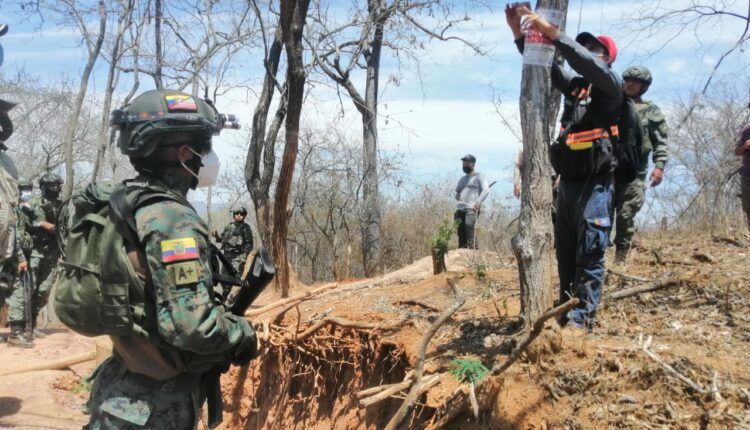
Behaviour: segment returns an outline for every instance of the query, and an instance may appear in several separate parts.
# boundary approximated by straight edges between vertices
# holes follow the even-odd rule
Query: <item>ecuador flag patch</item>
[[[199,255],[195,238],[191,237],[186,238],[166,240],[161,242],[162,258],[162,262],[167,263],[186,260],[194,260],[199,258]]]

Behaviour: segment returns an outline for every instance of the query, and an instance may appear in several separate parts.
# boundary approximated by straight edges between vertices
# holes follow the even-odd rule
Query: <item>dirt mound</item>
[[[750,303],[750,269],[739,263],[750,251],[743,238],[716,238],[692,234],[689,247],[675,233],[645,237],[636,245],[627,273],[630,277],[610,275],[598,326],[593,334],[580,336],[549,326],[549,337],[557,339],[557,346],[518,362],[493,382],[495,398],[478,387],[480,419],[466,410],[446,428],[748,428],[750,424]],[[511,256],[463,250],[448,254],[449,273],[433,276],[429,257],[383,277],[346,284],[310,300],[260,316],[254,321],[262,338],[263,354],[250,368],[234,370],[223,379],[226,406],[224,428],[382,429],[401,404],[410,383],[378,402],[363,402],[362,389],[383,393],[382,385],[399,388],[398,383],[411,377],[423,332],[454,299],[445,279],[456,276],[467,303],[435,334],[426,353],[425,374],[438,380],[427,389],[401,427],[406,428],[429,428],[430,420],[452,394],[465,387],[451,373],[457,359],[479,361],[488,368],[505,360],[524,334],[519,331],[518,277]],[[618,300],[606,300],[617,291],[668,279],[667,288]]]

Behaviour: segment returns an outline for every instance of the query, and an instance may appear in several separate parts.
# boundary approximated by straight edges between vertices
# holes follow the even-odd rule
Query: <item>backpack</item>
[[[13,258],[16,252],[16,227],[17,221],[15,208],[18,203],[18,190],[17,181],[18,173],[13,161],[4,151],[0,150],[0,262]]]
[[[615,170],[615,181],[630,182],[635,179],[637,171],[643,156],[643,134],[641,118],[636,109],[633,100],[623,93],[624,100],[621,108],[618,120],[618,136],[609,135],[614,144],[614,154],[617,161],[617,166]]]
[[[126,243],[142,250],[138,239],[134,215],[138,208],[159,201],[170,200],[188,204],[183,198],[146,186],[129,186],[105,182],[90,184],[71,198],[74,208],[74,221],[66,241],[66,252],[63,261],[59,263],[55,287],[54,305],[56,314],[65,325],[74,331],[85,336],[113,335],[118,336],[139,335],[146,338],[151,337],[143,327],[143,319],[145,303],[145,281],[136,272],[126,252]]]

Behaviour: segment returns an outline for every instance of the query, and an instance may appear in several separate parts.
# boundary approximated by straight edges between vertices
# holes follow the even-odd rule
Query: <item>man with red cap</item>
[[[739,170],[741,185],[741,191],[742,207],[745,214],[748,225],[748,229],[750,229],[750,123],[747,123],[743,128],[739,135],[735,149],[735,155],[742,157],[742,164]]]
[[[506,19],[519,50],[524,51],[524,31],[535,30],[549,39],[576,74],[553,63],[551,71],[551,82],[565,97],[559,138],[550,147],[551,161],[555,171],[561,176],[556,205],[557,215],[555,227],[556,252],[560,285],[560,304],[575,296],[581,303],[562,318],[561,323],[570,327],[591,331],[600,299],[605,269],[604,257],[611,229],[610,208],[613,195],[613,173],[617,163],[613,155],[612,137],[618,135],[617,124],[624,99],[622,79],[610,68],[617,56],[617,46],[610,36],[595,36],[588,32],[580,33],[574,40],[520,3],[512,3],[506,6]]]

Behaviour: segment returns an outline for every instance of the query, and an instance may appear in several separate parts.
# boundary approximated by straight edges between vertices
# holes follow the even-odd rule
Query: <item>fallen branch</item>
[[[424,383],[422,379],[423,374],[425,357],[428,344],[439,328],[466,302],[463,294],[456,284],[456,279],[447,278],[447,281],[454,293],[455,299],[453,304],[442,312],[437,319],[428,329],[424,334],[419,345],[415,370],[415,381],[410,390],[405,400],[388,423],[384,430],[395,430],[407,415],[424,390]]]
[[[606,296],[608,299],[616,300],[636,295],[642,293],[654,291],[670,287],[677,286],[681,284],[680,280],[671,278],[656,281],[652,284],[629,288],[617,291]]]
[[[386,386],[380,386],[382,387],[387,387],[378,393],[360,400],[360,405],[367,407],[378,402],[385,400],[398,393],[410,387],[414,382],[413,378],[396,384],[390,384]],[[441,374],[433,374],[424,378],[421,384],[420,394],[428,389],[439,381],[441,377]],[[361,392],[356,394],[358,396],[363,392]]]
[[[653,352],[649,348],[651,344],[652,338],[650,335],[644,342],[640,334],[638,342],[638,346],[640,350],[663,368],[667,373],[685,384],[698,393],[705,394],[706,390],[690,379],[680,373],[671,366],[665,362]]]
[[[96,352],[92,351],[87,353],[76,355],[53,361],[14,368],[0,370],[0,376],[3,376],[13,374],[45,370],[59,370],[67,368],[74,365],[95,359]]]
[[[336,283],[330,283],[316,288],[303,294],[297,296],[276,301],[257,309],[251,309],[245,312],[245,317],[248,318],[254,317],[265,313],[269,311],[285,305],[297,303],[309,299],[326,291],[335,288],[340,284]]]
[[[394,302],[394,305],[412,305],[421,307],[434,312],[439,312],[441,311],[437,308],[417,300],[401,300]]]
[[[577,306],[580,301],[576,298],[573,299],[549,310],[542,315],[533,323],[531,331],[523,341],[516,347],[502,364],[495,365],[487,376],[478,386],[480,393],[485,385],[487,380],[502,373],[509,368],[541,333],[546,321],[562,314]],[[466,390],[462,389],[450,397],[440,406],[437,409],[432,422],[427,428],[430,430],[437,430],[450,423],[471,405],[471,394]]]
[[[638,282],[652,282],[652,280],[647,278],[640,277],[623,272],[618,270],[614,268],[608,268],[607,270],[609,274],[610,273],[620,277],[626,279]]]

